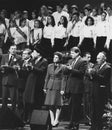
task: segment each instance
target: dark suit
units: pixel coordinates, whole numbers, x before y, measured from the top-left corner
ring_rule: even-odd
[[[71,70],[66,70],[66,68],[64,73],[67,74],[69,74],[69,77],[67,82],[66,93],[70,93],[71,97],[70,103],[71,107],[71,115],[70,124],[76,123],[80,123],[79,122],[81,115],[80,116],[81,112],[81,109],[82,97],[84,89],[83,80],[84,75],[86,68],[86,61],[84,61],[80,56],[74,65],[73,64],[73,69]],[[70,64],[75,61],[74,60],[74,59],[73,59],[69,61],[69,65]]]
[[[2,84],[2,96],[3,102],[2,102],[4,107],[7,106],[8,90],[10,93],[10,95],[12,103],[12,109],[14,110],[16,106],[16,92],[17,86],[18,74],[17,70],[16,72],[14,68],[13,70],[13,66],[18,64],[19,60],[20,60],[20,56],[16,55],[14,57],[10,62],[10,65],[9,62],[9,54],[6,54],[2,56],[1,66],[2,65],[6,65],[6,64],[8,65],[9,63],[9,68],[8,68],[4,70],[3,69]]]
[[[43,90],[44,80],[45,74],[47,67],[48,64],[46,59],[45,59],[41,57],[38,62],[38,58],[34,60],[31,61],[33,68],[34,69],[30,71],[28,76],[26,82],[25,88],[24,95],[23,99],[25,104],[25,119],[26,121],[29,117],[30,119],[30,115],[32,111],[32,104],[34,107],[38,107],[40,108],[43,104],[44,98],[43,100],[44,96]]]
[[[97,72],[93,73],[93,100],[92,104],[93,108],[92,123],[92,130],[102,130],[103,123],[102,116],[104,112],[104,109],[105,105],[107,102],[108,97],[110,93],[110,82],[111,72],[111,68],[107,63],[103,65],[102,68],[99,68],[97,64],[94,68],[97,70],[95,71]]]

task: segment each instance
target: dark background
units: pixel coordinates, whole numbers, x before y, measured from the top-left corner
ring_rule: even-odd
[[[18,9],[19,10],[26,10],[30,11],[35,10],[33,9],[39,10],[40,6],[44,4],[47,5],[49,5],[55,7],[56,4],[61,2],[61,3],[70,5],[74,4],[79,5],[77,6],[81,9],[84,5],[89,3],[90,4],[94,7],[94,6],[98,6],[101,2],[104,2],[108,4],[108,5],[112,4],[112,0],[0,0],[0,10],[3,9],[9,10],[7,11],[9,12],[13,12],[13,11]]]

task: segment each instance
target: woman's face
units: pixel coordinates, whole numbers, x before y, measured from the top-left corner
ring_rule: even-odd
[[[63,15],[60,19],[60,23],[63,24],[64,22],[64,20]]]
[[[23,28],[26,24],[26,20],[25,20],[23,21],[22,21],[21,25]]]
[[[96,16],[97,14],[97,13],[96,9],[93,9],[92,12],[93,16]]]
[[[89,18],[87,22],[87,25],[90,26],[92,25],[92,20]]]
[[[37,21],[34,22],[34,27],[37,28],[39,28],[39,22]]]
[[[105,21],[106,17],[106,14],[104,13],[102,13],[101,18],[102,21]]]
[[[54,55],[53,62],[56,63],[59,61],[59,56],[58,55]]]
[[[35,19],[36,17],[36,15],[33,11],[32,13],[32,19]]]
[[[51,17],[48,17],[47,19],[49,24],[53,22],[52,21]]]
[[[13,21],[10,21],[9,25],[10,27],[14,27],[14,25],[15,25]]]

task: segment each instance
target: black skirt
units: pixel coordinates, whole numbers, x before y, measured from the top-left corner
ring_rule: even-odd
[[[53,50],[54,52],[58,51],[61,52],[65,51],[64,45],[66,41],[66,38],[61,39],[55,38],[54,41],[54,45]]]
[[[75,37],[71,36],[70,37],[68,41],[67,50],[68,51],[73,47],[78,45],[79,41],[79,37]]]
[[[102,37],[104,36],[100,37],[97,37],[96,42],[96,52],[97,54],[102,51],[105,51],[104,45],[105,45],[107,37]]]
[[[45,58],[49,59],[48,60],[52,58],[53,56],[53,50],[51,42],[51,39],[43,38],[42,39],[41,46],[43,49],[45,56]]]
[[[84,38],[84,39],[81,44],[80,48],[82,55],[86,52],[91,52],[89,53],[93,54],[94,47],[94,43],[93,38]]]

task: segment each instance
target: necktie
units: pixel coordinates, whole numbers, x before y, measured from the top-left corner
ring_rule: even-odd
[[[13,61],[13,57],[12,54],[9,60],[8,65],[11,65],[12,59]]]

